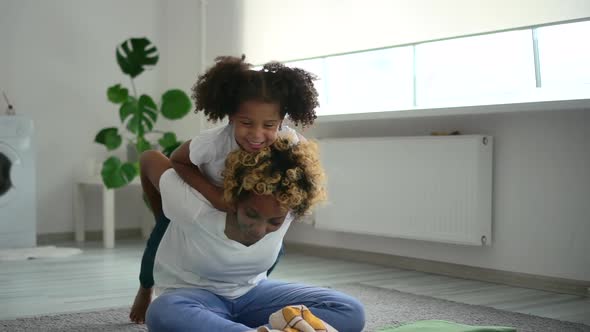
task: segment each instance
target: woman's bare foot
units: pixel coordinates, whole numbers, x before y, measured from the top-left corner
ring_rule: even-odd
[[[145,318],[148,307],[151,302],[152,296],[152,288],[144,288],[140,286],[137,293],[129,315],[130,320],[135,323],[140,324],[145,323]]]

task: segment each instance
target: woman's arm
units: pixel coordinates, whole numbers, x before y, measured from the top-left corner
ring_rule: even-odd
[[[162,202],[159,185],[160,179],[163,173],[172,167],[169,159],[164,155],[158,151],[150,150],[142,153],[140,159],[140,177],[142,188],[145,194],[155,217],[158,217],[163,214],[162,206]]]
[[[174,151],[170,158],[171,164],[174,169],[183,181],[184,181],[203,195],[211,204],[216,209],[226,212],[231,209],[223,199],[223,189],[214,185],[203,175],[198,166],[194,165],[190,159],[190,140],[181,145],[179,148]]]

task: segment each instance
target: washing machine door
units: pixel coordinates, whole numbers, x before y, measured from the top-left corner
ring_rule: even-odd
[[[21,162],[20,157],[16,150],[4,142],[0,142],[0,206],[5,205],[15,193],[15,188],[11,176],[14,170]]]

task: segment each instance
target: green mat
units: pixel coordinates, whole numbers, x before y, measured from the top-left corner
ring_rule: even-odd
[[[440,320],[427,320],[425,321],[419,321],[398,327],[395,327],[378,330],[378,332],[516,332],[516,329],[510,327],[492,326],[473,326],[461,324]]]

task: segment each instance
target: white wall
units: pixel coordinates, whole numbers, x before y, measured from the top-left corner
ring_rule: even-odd
[[[406,135],[427,135],[433,131],[447,131],[458,130],[465,134],[484,134],[494,136],[493,246],[489,248],[462,246],[323,231],[318,230],[308,225],[294,225],[287,236],[289,241],[383,253],[503,270],[590,281],[590,243],[587,239],[590,235],[590,206],[587,201],[590,196],[590,109],[575,111],[554,111],[498,114],[481,114],[425,118],[357,121],[352,123],[318,123],[306,135],[318,137],[341,137]],[[363,197],[357,201],[348,203],[363,208]]]
[[[244,7],[247,1],[225,0],[207,1],[206,27],[205,58],[204,62],[208,68],[217,56],[224,56],[228,55],[239,56],[244,52],[244,41],[241,30],[244,25]],[[251,54],[246,52],[247,60],[252,62]]]
[[[100,128],[118,124],[118,108],[106,100],[106,87],[118,82],[129,86],[128,78],[121,73],[115,58],[115,46],[129,37],[147,36],[160,48],[160,64],[151,72],[146,72],[136,79],[137,92],[149,93],[157,100],[163,90],[172,87],[189,89],[199,61],[198,52],[199,34],[195,32],[199,22],[198,1],[177,1],[168,5],[156,0],[100,1],[60,0],[46,1],[24,0],[0,0],[1,22],[0,87],[9,93],[18,113],[31,116],[36,124],[38,160],[37,180],[38,188],[38,233],[57,233],[73,231],[72,188],[75,177],[86,171],[87,160],[95,158],[103,160],[106,155],[105,149],[92,141]],[[139,224],[139,209],[143,208],[139,192],[126,187],[120,193],[116,215],[118,228],[136,228]],[[100,197],[97,190],[90,190],[86,198],[88,207],[87,222],[89,229],[100,229]],[[179,126],[181,137],[189,137],[199,122],[193,117]]]
[[[9,7],[10,3],[7,1],[0,1],[0,41],[8,41],[11,33],[8,26],[9,20],[8,21]],[[10,54],[6,51],[0,52],[0,94],[2,89],[5,89],[4,82],[8,76],[8,63]],[[1,96],[2,100],[0,100],[0,114],[4,114],[4,111],[6,106]],[[2,48],[5,49],[5,47]]]
[[[169,89],[182,89],[190,95],[192,87],[201,73],[201,56],[200,52],[201,38],[201,12],[199,0],[175,0],[173,1],[158,1],[158,22],[157,33],[159,37],[158,45],[160,52],[160,62],[158,66],[158,90],[163,92]],[[185,140],[193,137],[200,131],[201,117],[192,111],[182,120],[170,121],[163,118],[159,120],[160,129],[172,130],[178,135],[179,139]]]
[[[288,241],[354,249],[477,266],[495,269],[590,281],[590,231],[588,198],[590,194],[590,111],[574,111],[450,116],[446,117],[385,120],[366,120],[338,123],[318,123],[304,135],[320,137],[345,137],[391,135],[427,135],[432,131],[459,130],[466,133],[493,135],[495,148],[494,175],[494,246],[490,248],[477,248],[323,231],[319,231],[308,225],[294,225],[288,235]],[[430,0],[406,1],[315,1],[309,0],[287,1],[255,0],[250,1],[224,0],[209,3],[208,19],[222,23],[223,13],[232,13],[224,28],[208,31],[208,60],[219,54],[238,54],[244,51],[251,62],[259,63],[272,59],[289,60],[376,47],[401,44],[552,22],[590,17],[590,2],[585,0],[512,1],[508,0],[471,1],[467,0],[443,1]],[[233,18],[240,5],[245,12],[240,19]],[[362,208],[361,199],[353,203]]]

